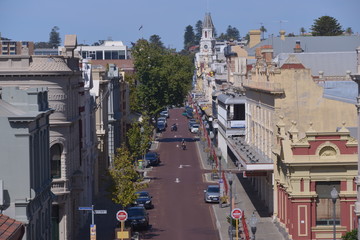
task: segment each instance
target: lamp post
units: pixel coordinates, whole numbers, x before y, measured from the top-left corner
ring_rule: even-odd
[[[233,178],[233,174],[230,172],[228,172],[227,176],[230,187],[230,218],[231,216],[232,208],[232,188]],[[233,228],[232,222],[232,218],[231,218],[230,219],[230,230],[231,228],[230,235],[230,240],[234,239],[233,238],[232,230]]]
[[[331,193],[331,197],[333,202],[333,239],[335,240],[336,238],[336,203],[338,196],[338,192],[335,187],[336,186],[333,186],[333,190],[332,188],[330,195]]]
[[[253,237],[252,235],[252,239],[255,240],[255,234],[257,229],[256,225],[257,225],[258,220],[255,214],[255,212],[254,210],[250,219],[250,225]]]
[[[219,182],[223,181],[222,180],[221,171],[221,160],[222,156],[220,148],[218,148],[216,149],[216,153],[219,163],[219,180],[220,178]],[[222,202],[220,201],[222,201],[220,198],[219,203],[219,207],[221,208],[222,206]],[[220,197],[221,199],[221,192],[220,193]],[[220,189],[221,190],[221,186]]]

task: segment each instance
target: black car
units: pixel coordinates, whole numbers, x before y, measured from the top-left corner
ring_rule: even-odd
[[[145,161],[147,161],[147,166],[155,166],[159,165],[160,162],[160,158],[158,153],[154,152],[149,152],[145,154]]]
[[[150,192],[144,191],[138,191],[140,192],[136,192],[137,198],[134,203],[135,203],[136,206],[144,207],[146,209],[150,209],[154,207],[152,203],[152,196],[148,193]]]
[[[134,207],[130,207],[126,209],[128,216],[127,220],[125,221],[125,225],[126,227],[130,227],[133,229],[147,229],[149,226],[149,217],[144,207],[136,206]]]

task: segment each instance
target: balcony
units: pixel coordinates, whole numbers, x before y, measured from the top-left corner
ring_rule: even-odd
[[[53,179],[52,181],[51,190],[54,194],[59,195],[63,195],[68,194],[70,193],[69,184],[68,180],[66,179]]]
[[[261,82],[249,80],[244,80],[243,83],[243,87],[248,88],[255,90],[268,92],[274,94],[280,94],[284,93],[284,89],[282,87],[280,83],[270,82]]]

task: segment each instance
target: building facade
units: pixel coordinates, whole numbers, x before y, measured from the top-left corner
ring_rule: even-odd
[[[2,131],[0,143],[0,147],[2,150],[0,176],[2,185],[0,194],[3,201],[0,204],[1,213],[6,215],[24,224],[25,228],[25,233],[22,239],[51,239],[51,220],[52,204],[54,197],[51,190],[50,153],[49,149],[50,132],[49,117],[52,112],[48,104],[48,92],[46,88],[39,87],[35,88],[3,87],[1,92],[0,109],[0,124]]]

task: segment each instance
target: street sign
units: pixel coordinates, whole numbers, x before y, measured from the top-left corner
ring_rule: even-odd
[[[122,210],[121,210],[117,212],[116,215],[116,219],[121,222],[126,221],[128,217],[128,215],[126,211]]]
[[[91,212],[92,208],[93,207],[79,207],[78,210],[90,210]]]
[[[94,214],[107,214],[107,210],[94,210]]]
[[[96,225],[90,225],[90,240],[96,240]]]
[[[242,216],[242,210],[238,208],[234,208],[231,212],[231,217],[234,219],[240,219]]]

